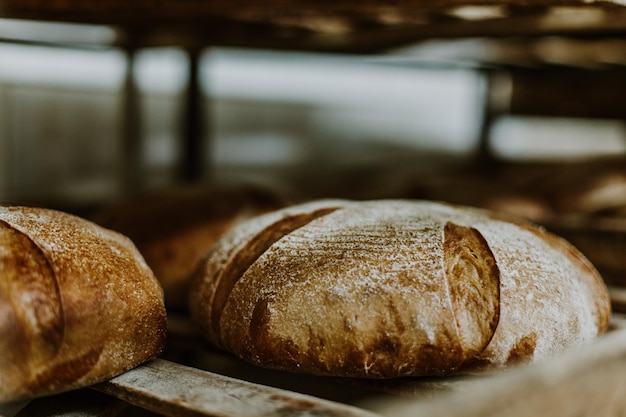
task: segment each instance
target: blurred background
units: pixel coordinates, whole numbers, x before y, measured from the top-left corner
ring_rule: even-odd
[[[511,104],[511,75],[502,70],[494,77],[476,62],[507,52],[509,60],[516,43],[502,45],[487,37],[466,39],[431,39],[386,50],[383,54],[347,54],[224,47],[201,47],[196,60],[200,138],[196,158],[203,164],[198,179],[247,178],[273,182],[293,178],[295,171],[345,169],[383,163],[416,165],[422,156],[434,153],[457,157],[470,157],[485,151],[484,138],[489,137],[487,152],[501,160],[552,160],[623,154],[626,150],[626,131],[623,119],[509,114],[496,112],[485,125],[486,113],[495,101],[504,109]],[[129,192],[129,169],[139,178],[132,190],[152,189],[178,183],[185,152],[182,148],[190,71],[189,54],[177,47],[147,47],[129,51],[113,46],[116,30],[102,25],[54,24],[26,20],[0,19],[0,82],[0,201],[44,203],[59,200],[92,205]],[[533,53],[543,52],[546,59],[581,60],[579,55],[566,54],[581,47],[558,37],[549,37],[533,45]],[[128,100],[129,88],[134,90],[130,109]],[[128,143],[129,132],[135,136],[131,148]],[[595,64],[597,56],[582,58]],[[135,118],[130,132],[127,118]],[[524,60],[521,67],[533,66]]]

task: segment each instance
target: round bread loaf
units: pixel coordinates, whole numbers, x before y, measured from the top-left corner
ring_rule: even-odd
[[[253,216],[284,207],[286,203],[284,198],[271,189],[257,185],[238,183],[221,183],[162,190],[111,206],[96,213],[92,218],[97,224],[121,233],[130,238],[137,247],[163,287],[167,309],[184,310],[187,306],[189,280],[197,265],[206,255],[216,241],[238,222]]]
[[[47,209],[18,207],[0,207],[0,402],[28,398],[56,393],[93,384],[108,379],[158,355],[163,350],[166,334],[166,319],[162,290],[152,272],[129,239],[75,216]]]
[[[593,266],[569,243],[533,225],[504,218],[487,211],[420,201],[382,200],[361,202],[319,201],[290,207],[239,224],[216,245],[193,279],[190,303],[192,316],[212,343],[248,361],[266,367],[323,375],[380,378],[420,375],[440,375],[539,360],[565,349],[594,339],[608,328],[610,305],[606,287]]]

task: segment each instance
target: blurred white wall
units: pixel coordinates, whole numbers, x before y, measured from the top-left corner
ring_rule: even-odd
[[[504,117],[495,122],[491,130],[493,151],[497,156],[508,159],[514,159],[549,160],[559,158],[579,159],[589,157],[597,157],[626,152],[626,124],[619,120],[589,120],[583,119],[527,117]]]
[[[475,145],[480,119],[480,79],[475,73],[463,70],[438,70],[390,65],[375,59],[318,55],[219,50],[206,55],[204,83],[214,100],[216,137],[215,152],[217,163],[294,163],[303,158],[332,158],[335,151],[343,145],[355,147],[354,157],[374,143],[402,148],[436,150],[459,153],[471,151]]]
[[[367,162],[399,152],[440,151],[464,155],[476,149],[482,114],[483,80],[469,67],[437,69],[388,56],[362,57],[222,49],[208,50],[201,61],[201,79],[205,97],[208,149],[207,157],[215,170],[236,170],[243,166],[268,168],[326,163]],[[119,50],[76,50],[0,43],[0,200],[18,201],[48,196],[97,200],[122,192],[122,100],[126,56]],[[143,51],[137,57],[136,76],[141,93],[144,160],[148,187],[174,182],[178,155],[183,94],[187,79],[187,56],[177,49],[156,49]],[[502,157],[513,158],[623,152],[625,148],[623,125],[615,122],[526,119],[499,120],[492,130],[494,149]]]
[[[455,152],[465,152],[472,148],[476,136],[480,84],[476,75],[465,71],[416,70],[357,58],[235,50],[211,50],[203,57],[201,71],[206,101],[207,138],[211,144],[208,157],[216,168],[234,166],[265,166],[310,163],[322,158],[341,160],[368,153],[368,146],[374,142],[396,147],[439,149]],[[0,44],[0,160],[1,166],[0,195],[4,200],[51,194],[89,198],[120,192],[122,148],[121,138],[123,83],[126,62],[124,53],[114,50],[79,50]],[[180,118],[187,71],[186,55],[175,49],[144,50],[137,58],[136,75],[141,93],[144,156],[147,177],[153,186],[172,181],[179,152]],[[337,154],[343,143],[358,150],[350,156]]]
[[[0,139],[2,150],[0,161],[4,173],[2,195],[3,199],[16,200],[35,194],[48,194],[66,190],[78,190],[85,195],[107,193],[115,184],[115,180],[104,180],[105,174],[117,172],[115,163],[120,150],[119,135],[120,115],[118,109],[124,61],[123,55],[117,52],[93,51],[79,51],[0,44]]]

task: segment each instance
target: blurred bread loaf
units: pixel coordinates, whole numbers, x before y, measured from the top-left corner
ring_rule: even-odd
[[[287,201],[279,193],[265,186],[239,183],[219,183],[175,188],[157,191],[116,204],[99,211],[92,218],[96,223],[126,235],[133,241],[160,282],[164,290],[166,307],[181,310],[186,308],[189,278],[199,261],[204,258],[214,243],[236,223],[249,217],[283,207]]]

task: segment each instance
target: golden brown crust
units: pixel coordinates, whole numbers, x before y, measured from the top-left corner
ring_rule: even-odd
[[[593,310],[597,328],[599,329],[598,335],[600,335],[608,328],[610,320],[610,310],[603,307],[610,303],[610,299],[605,287],[604,281],[592,263],[575,247],[570,244],[565,240],[549,232],[542,228],[530,228],[527,224],[526,226],[531,230],[549,243],[553,247],[562,253],[584,272],[580,274],[581,280],[585,281],[586,286],[592,293],[590,298],[594,301],[595,307]]]
[[[216,335],[219,334],[219,330],[221,314],[232,290],[237,282],[254,261],[272,245],[282,237],[316,219],[337,209],[332,207],[303,214],[283,217],[280,221],[271,225],[245,243],[247,245],[239,251],[230,261],[222,271],[222,275],[218,278],[218,283],[213,300],[213,304],[212,308],[215,313],[212,319],[211,325]]]
[[[203,331],[211,342],[217,346],[221,346],[221,340],[214,323],[214,317],[221,316],[223,307],[234,285],[244,271],[237,273],[232,272],[233,268],[227,265],[233,265],[233,259],[241,259],[244,264],[249,266],[249,262],[244,259],[258,257],[270,245],[277,240],[290,229],[296,228],[292,219],[302,218],[297,223],[305,223],[311,216],[302,217],[302,213],[318,212],[322,210],[333,210],[339,208],[344,203],[337,201],[325,201],[319,204],[297,206],[294,212],[290,207],[261,216],[255,222],[242,222],[231,232],[218,241],[205,261],[198,265],[190,284],[193,289],[189,294],[189,306],[202,306],[203,313],[212,320],[198,322]],[[189,310],[193,314],[197,313],[198,309],[194,308]],[[258,249],[254,249],[254,242],[258,244]]]
[[[194,280],[190,308],[193,316],[212,342],[246,360],[267,367],[325,375],[382,378],[412,375],[445,374],[485,367],[496,367],[546,358],[566,348],[588,342],[606,330],[610,308],[605,286],[592,266],[568,244],[531,225],[505,221],[485,211],[427,202],[391,200],[366,202],[315,202],[272,213],[242,224],[218,243]],[[260,251],[258,247],[241,258],[251,242],[271,232],[279,219],[322,213],[266,241]],[[233,267],[236,271],[217,303],[213,302],[220,281]]]
[[[52,359],[59,349],[64,336],[65,326],[62,301],[54,274],[43,254],[31,240],[0,220],[0,277],[0,307],[2,311],[0,315],[0,351],[4,353],[0,358],[0,366],[2,377],[10,387],[14,381],[20,381],[25,373],[24,366],[30,362],[35,366],[43,366]]]
[[[3,353],[0,363],[0,401],[46,395],[92,384],[114,376],[159,354],[165,344],[166,320],[161,288],[133,244],[125,237],[68,214],[44,209],[19,207],[0,207],[0,343]]]

